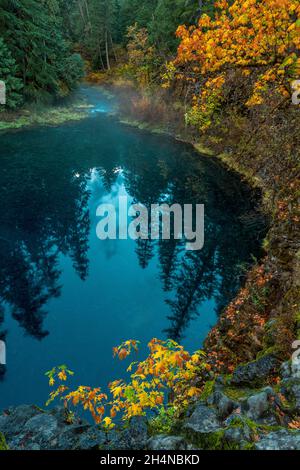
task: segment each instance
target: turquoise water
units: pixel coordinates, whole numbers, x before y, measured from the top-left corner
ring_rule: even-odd
[[[259,256],[263,232],[253,225],[250,231],[245,221],[258,200],[240,180],[212,158],[202,157],[189,146],[165,137],[152,135],[118,123],[109,114],[113,103],[97,88],[83,88],[81,92],[93,106],[87,119],[55,127],[36,128],[0,135],[1,147],[0,187],[2,208],[0,218],[0,338],[5,339],[7,350],[7,366],[1,369],[0,394],[0,408],[23,403],[44,404],[49,389],[43,373],[56,365],[64,363],[77,372],[73,383],[104,386],[113,379],[124,376],[124,365],[112,359],[112,347],[129,338],[138,339],[145,345],[152,337],[176,339],[191,351],[199,348],[222,308],[232,298],[242,281],[243,267],[252,262],[252,256]],[[187,252],[182,241],[114,240],[100,241],[96,235],[96,208],[101,203],[114,203],[120,195],[128,195],[129,201],[142,203],[148,207],[153,203],[205,204],[205,246],[200,252]],[[146,350],[143,345],[140,355]]]

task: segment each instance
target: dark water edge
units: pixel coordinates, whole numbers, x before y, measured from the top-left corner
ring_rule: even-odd
[[[189,145],[180,143],[171,138],[154,135],[122,125],[109,115],[113,102],[96,88],[84,88],[80,91],[94,107],[87,119],[58,127],[29,129],[1,136],[1,200],[3,204],[0,223],[0,259],[1,336],[7,344],[7,366],[0,385],[0,408],[27,402],[42,405],[46,399],[48,390],[44,372],[57,364],[66,363],[76,372],[74,383],[105,386],[109,381],[124,376],[125,365],[112,361],[111,348],[129,337],[140,340],[145,344],[153,337],[165,338],[172,337],[190,350],[198,349],[223,308],[234,296],[242,282],[245,268],[261,255],[261,242],[265,234],[257,210],[261,199],[234,173],[229,171],[215,159],[201,156]],[[142,203],[147,207],[154,203],[205,203],[206,217],[205,247],[199,252],[185,252],[183,241],[99,241],[96,236],[96,208],[100,202],[114,203],[119,195],[127,195],[130,201]]]

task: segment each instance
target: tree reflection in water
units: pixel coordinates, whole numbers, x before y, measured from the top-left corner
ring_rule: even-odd
[[[158,263],[161,282],[169,309],[169,327],[165,334],[180,342],[190,321],[201,312],[201,304],[210,299],[215,299],[218,312],[231,300],[241,283],[241,265],[251,263],[251,255],[260,256],[260,242],[264,234],[264,227],[259,217],[250,232],[244,222],[246,214],[255,214],[260,195],[251,193],[246,185],[212,158],[201,157],[188,146],[177,143],[170,139],[137,132],[112,122],[107,117],[88,120],[56,129],[42,129],[2,136],[1,154],[0,195],[3,206],[0,216],[0,296],[2,303],[0,314],[0,325],[3,324],[4,306],[9,307],[12,315],[28,335],[41,340],[48,334],[43,325],[49,300],[61,295],[60,276],[60,255],[69,256],[79,277],[83,280],[88,279],[89,263],[88,251],[91,221],[95,216],[90,210],[91,187],[102,194],[110,194],[117,181],[134,202],[141,203],[148,207],[156,203],[205,204],[205,245],[202,251],[190,252],[184,250],[184,240],[137,240],[136,252],[141,269],[146,270],[152,258]],[[91,168],[97,175],[96,181],[91,184]],[[3,330],[0,339],[6,337]]]

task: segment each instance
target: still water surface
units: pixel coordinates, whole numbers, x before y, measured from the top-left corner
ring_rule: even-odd
[[[51,128],[47,127],[8,133],[0,136],[0,186],[1,198],[0,233],[0,336],[7,344],[7,367],[0,370],[0,409],[23,403],[45,404],[48,388],[44,372],[56,365],[64,363],[77,372],[73,383],[97,386],[123,376],[124,365],[112,359],[112,347],[129,338],[141,340],[145,345],[152,337],[176,339],[191,351],[199,348],[222,308],[233,297],[241,282],[244,266],[251,262],[253,256],[259,256],[262,232],[246,223],[257,201],[244,183],[213,159],[200,156],[189,146],[165,137],[153,135],[119,124],[109,114],[112,102],[96,88],[83,88],[81,92],[93,106],[87,119]],[[182,241],[135,241],[131,240],[101,241],[96,237],[96,208],[101,203],[115,203],[120,195],[127,195],[130,202],[141,203],[148,207],[153,203],[205,204],[205,246],[201,252],[186,252]]]

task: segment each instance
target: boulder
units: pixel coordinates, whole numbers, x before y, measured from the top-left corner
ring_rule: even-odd
[[[257,360],[244,365],[238,366],[235,370],[231,379],[231,383],[235,385],[255,385],[263,381],[267,377],[271,374],[276,372],[279,368],[280,363],[273,355],[267,355]]]
[[[57,441],[57,448],[61,450],[68,449],[74,450],[78,449],[87,450],[92,450],[97,449],[106,443],[107,439],[106,434],[102,431],[96,426],[92,426],[83,424],[85,425],[70,425],[65,427],[63,431],[59,435]]]
[[[290,388],[290,393],[294,402],[294,407],[296,412],[300,413],[300,381],[297,383],[293,383]]]
[[[258,420],[267,416],[271,408],[270,397],[274,396],[274,392],[272,388],[268,387],[260,392],[253,395],[248,398],[245,405],[246,415],[252,420]]]
[[[283,379],[289,379],[291,376],[291,366],[290,362],[283,362],[280,368],[280,374]]]
[[[238,447],[242,447],[243,443],[248,443],[251,438],[251,434],[249,428],[248,429],[246,425],[241,427],[235,427],[225,430],[224,435],[225,440],[230,444],[234,444],[238,446]]]
[[[97,427],[84,422],[80,424],[70,424],[66,422],[65,415],[65,410],[62,408],[55,408],[49,412],[45,412],[33,406],[20,406],[6,411],[0,418],[0,429],[4,436],[10,449],[15,450],[63,450],[68,449],[72,450],[79,449],[90,450],[99,448],[106,442],[107,438],[106,434]]]
[[[283,429],[275,432],[270,433],[262,438],[255,445],[255,450],[300,450],[300,432],[291,432],[287,430]]]
[[[144,417],[133,417],[130,422],[127,428],[123,430],[111,432],[108,436],[108,441],[104,448],[110,449],[127,450],[140,450],[145,449],[148,441],[148,430],[147,419]]]
[[[300,372],[299,361],[292,361],[283,363],[280,370],[282,379],[281,386],[281,392],[288,400],[292,401],[293,407],[295,412],[300,413],[300,377],[299,379]]]
[[[104,447],[107,441],[107,434],[99,429],[97,426],[92,426],[87,430],[83,433],[79,435],[78,444],[77,443],[77,448],[83,450],[95,450]]]
[[[217,408],[218,414],[218,415],[221,419],[225,419],[228,416],[236,409],[239,407],[239,404],[236,402],[227,397],[223,392],[217,390],[208,398],[207,402],[209,405],[213,405]]]
[[[289,379],[300,380],[300,359],[298,358],[291,361],[283,363],[280,368],[280,373],[282,378],[285,379]]]
[[[178,436],[159,435],[153,437],[149,439],[148,444],[147,446],[149,450],[184,450],[188,449],[188,445],[183,438]]]
[[[206,406],[202,404],[198,404],[195,408],[193,412],[190,417],[188,417],[184,425],[184,430],[188,432],[191,431],[197,433],[204,434],[218,431],[222,428],[215,409]]]
[[[38,408],[32,405],[22,405],[15,408],[10,408],[4,411],[0,417],[0,430],[5,436],[7,440],[19,433],[20,433],[28,420],[35,416],[39,412]]]
[[[244,415],[234,413],[228,417],[224,422],[224,424],[227,428],[224,435],[229,442],[233,442],[240,443],[244,441],[251,441],[252,431],[249,425],[249,419]]]
[[[291,365],[292,378],[298,380],[300,380],[300,360],[299,355],[298,357],[292,360]]]
[[[52,448],[51,442],[56,436],[58,432],[58,423],[55,417],[47,414],[40,413],[28,420],[21,429],[17,430],[17,433],[9,439],[7,439],[9,447],[13,450],[36,450]]]

